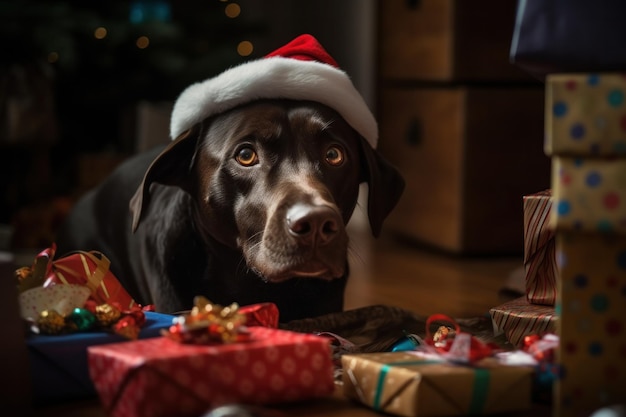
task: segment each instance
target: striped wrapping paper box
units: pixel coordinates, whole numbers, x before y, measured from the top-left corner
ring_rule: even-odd
[[[523,201],[524,225],[524,260],[526,295],[529,303],[553,306],[556,302],[558,269],[555,254],[555,233],[550,223],[550,216],[552,209],[552,190],[545,190],[540,192],[524,196]]]
[[[530,335],[541,335],[547,333],[555,333],[557,328],[557,316],[554,307],[541,305],[531,304],[524,296],[490,309],[490,313],[492,320],[495,335],[497,336],[504,333],[508,341],[517,348],[522,347],[524,341],[524,337]]]

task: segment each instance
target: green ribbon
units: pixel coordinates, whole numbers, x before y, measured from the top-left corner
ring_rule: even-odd
[[[469,411],[470,414],[482,414],[483,409],[487,398],[490,381],[490,371],[486,369],[476,368],[474,375],[474,383],[473,387],[472,400],[470,404]]]
[[[380,411],[380,403],[385,379],[391,367],[398,366],[426,365],[437,364],[441,364],[446,362],[435,360],[424,360],[420,361],[403,361],[390,364],[384,364],[380,372],[375,393],[373,405],[374,410]]]
[[[476,368],[474,371],[474,380],[472,398],[469,409],[469,414],[481,414],[487,398],[490,381],[490,371],[486,369]],[[380,412],[382,393],[385,379],[391,368],[397,366],[429,365],[434,364],[445,364],[446,362],[435,360],[426,360],[422,361],[405,361],[388,364],[383,365],[379,374],[373,404],[373,409]]]

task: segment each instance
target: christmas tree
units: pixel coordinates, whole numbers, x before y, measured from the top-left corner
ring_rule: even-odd
[[[4,67],[17,64],[44,63],[54,79],[54,89],[61,132],[60,140],[78,147],[95,148],[109,143],[119,132],[120,112],[139,101],[173,100],[187,85],[209,77],[243,60],[250,51],[238,52],[238,44],[263,30],[263,24],[246,17],[237,3],[217,0],[193,0],[71,1],[22,0],[18,1],[0,1],[0,36],[8,51],[2,58]]]
[[[255,36],[262,36],[266,29],[264,24],[251,17],[234,1],[206,0],[18,0],[0,0],[0,105],[0,164],[5,181],[0,185],[0,223],[10,223],[24,207],[48,210],[56,196],[74,195],[79,176],[76,171],[78,155],[89,152],[126,154],[134,152],[135,131],[126,126],[136,113],[136,104],[142,102],[172,102],[182,90],[190,84],[210,77],[249,58],[254,52],[246,41]],[[34,223],[31,218],[43,216],[34,214],[21,223]]]

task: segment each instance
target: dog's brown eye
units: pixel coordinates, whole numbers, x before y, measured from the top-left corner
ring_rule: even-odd
[[[240,149],[236,155],[236,159],[239,164],[243,166],[250,166],[254,165],[258,162],[258,158],[257,154],[254,149],[249,147],[245,147]]]
[[[344,160],[344,155],[343,151],[340,147],[336,146],[330,146],[326,151],[325,158],[326,162],[333,166],[338,166],[342,164]]]

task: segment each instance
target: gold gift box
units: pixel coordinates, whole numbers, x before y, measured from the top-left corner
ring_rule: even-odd
[[[588,158],[553,157],[553,169],[552,176],[554,208],[551,213],[551,226],[557,230],[571,230],[606,234],[609,233],[626,234],[626,172],[626,158],[604,159]]]
[[[382,353],[347,354],[342,356],[344,396],[355,399],[377,411],[407,417],[446,416],[477,414],[486,414],[525,410],[531,407],[531,390],[533,369],[529,367],[503,365],[491,358],[482,361],[475,366],[456,365],[437,359],[421,356],[415,352],[386,352]]]
[[[578,74],[550,74],[546,80],[545,131],[544,151],[548,155],[607,156],[626,156],[626,134],[624,114],[626,110],[626,76],[621,73],[610,73],[588,74],[580,73]]]
[[[626,396],[626,235],[602,235],[595,233],[582,233],[563,230],[557,233],[557,256],[561,261],[561,276],[559,284],[560,300],[556,303],[559,312],[558,331],[560,338],[560,347],[557,353],[557,361],[560,368],[561,376],[556,385],[557,400],[555,404],[558,416],[569,416],[590,415],[596,410],[608,404],[622,403]]]

